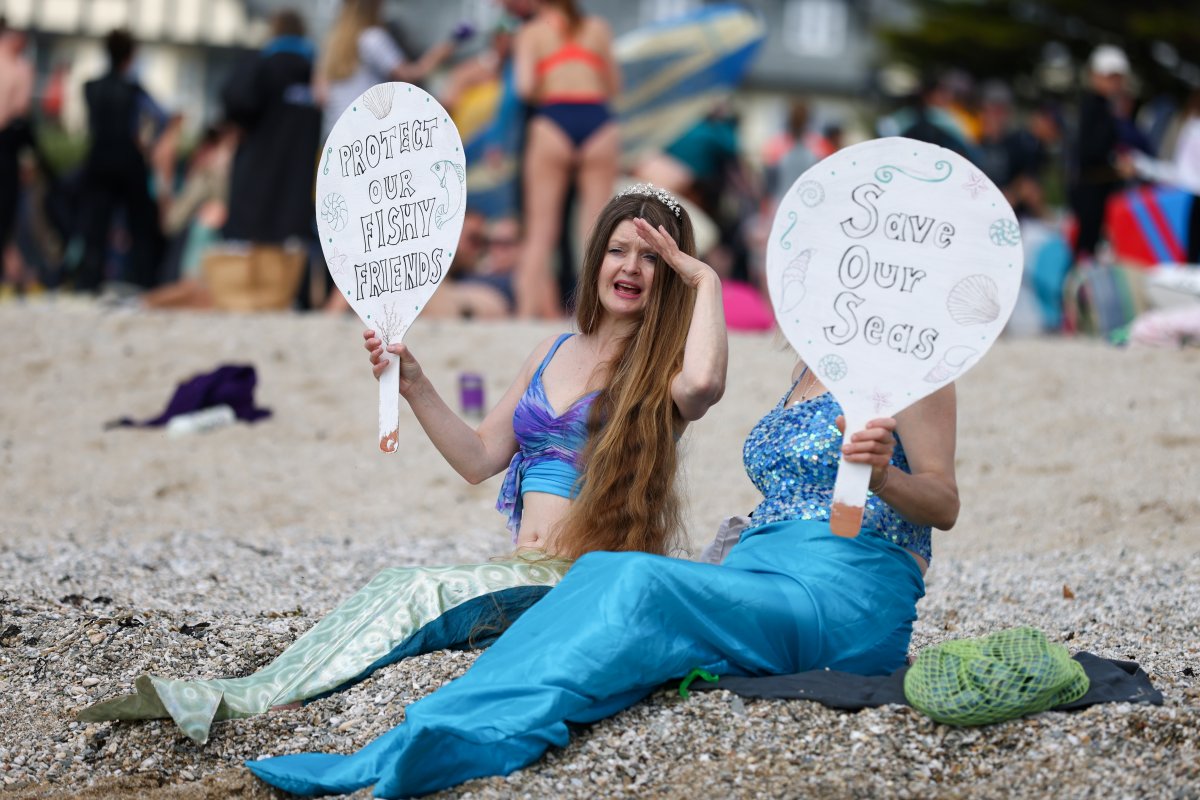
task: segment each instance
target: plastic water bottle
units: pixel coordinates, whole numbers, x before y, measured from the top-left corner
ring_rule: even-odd
[[[172,438],[176,438],[193,434],[202,433],[233,424],[236,420],[235,411],[228,405],[223,404],[209,407],[190,413],[178,415],[169,420],[166,427],[167,435]]]
[[[477,373],[465,372],[459,375],[460,404],[463,416],[476,420],[482,419],[485,405],[484,394],[484,385],[482,376]]]

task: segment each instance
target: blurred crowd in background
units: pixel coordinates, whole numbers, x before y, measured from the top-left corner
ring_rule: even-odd
[[[855,116],[816,114],[806,97],[791,97],[776,132],[750,146],[744,138],[736,93],[715,101],[678,136],[632,161],[622,155],[622,128],[616,110],[624,87],[610,22],[568,0],[502,0],[503,16],[492,31],[460,24],[423,52],[404,52],[393,33],[420,23],[378,0],[344,0],[330,29],[311,32],[299,10],[279,9],[270,18],[270,37],[257,52],[245,52],[220,93],[222,112],[194,136],[185,136],[187,108],[168,111],[142,84],[135,68],[138,44],[127,30],[113,29],[104,39],[108,68],[85,84],[87,149],[76,163],[54,163],[42,145],[64,91],[62,81],[37,81],[26,54],[26,32],[0,29],[0,234],[3,238],[3,298],[48,291],[90,293],[107,303],[163,308],[347,309],[331,285],[315,235],[313,197],[317,154],[337,117],[362,92],[378,82],[400,80],[428,87],[466,130],[483,107],[512,147],[486,146],[467,167],[499,173],[507,157],[514,155],[514,202],[502,211],[470,205],[449,278],[423,313],[467,318],[560,317],[569,306],[581,239],[597,210],[624,181],[649,181],[682,197],[696,220],[701,254],[724,277],[729,320],[736,329],[769,329],[773,322],[763,276],[765,242],[779,199],[806,169],[845,145],[872,136],[902,135],[943,145],[965,156],[1005,192],[1022,222],[1030,287],[1026,326],[1048,332],[1082,324],[1067,296],[1099,292],[1090,276],[1129,257],[1144,262],[1200,262],[1200,139],[1200,92],[1181,83],[1174,92],[1141,99],[1127,53],[1111,43],[1095,47],[1072,92],[1017,102],[1010,84],[951,68],[928,74],[900,103],[863,105]],[[488,43],[463,57],[463,42]],[[1128,319],[1100,324],[1106,333]]]

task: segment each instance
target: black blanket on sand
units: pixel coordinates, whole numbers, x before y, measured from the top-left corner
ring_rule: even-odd
[[[694,681],[688,688],[693,691],[724,689],[745,697],[759,698],[812,700],[832,708],[853,711],[890,704],[907,704],[903,684],[908,667],[904,667],[889,675],[870,677],[830,670],[815,670],[787,675],[756,677],[723,676],[716,682]],[[1124,702],[1163,705],[1163,695],[1151,684],[1148,674],[1135,662],[1106,659],[1081,651],[1072,657],[1084,667],[1090,683],[1087,693],[1077,700],[1054,707],[1056,711],[1076,710],[1107,702]]]

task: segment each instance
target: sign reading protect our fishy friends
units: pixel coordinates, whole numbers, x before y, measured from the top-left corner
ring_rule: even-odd
[[[1017,300],[1024,263],[1016,216],[1001,192],[972,164],[951,150],[899,137],[871,140],[839,151],[807,170],[786,193],[774,220],[767,252],[768,286],[779,325],[795,349],[843,407],[847,435],[865,428],[872,419],[891,416],[961,376],[976,364],[1000,334]],[[829,516],[832,530],[842,536],[855,536],[860,528],[871,471],[868,465],[840,462]]]
[[[442,106],[421,88],[398,82],[378,84],[360,95],[334,124],[320,158],[316,185],[316,205],[318,229],[328,268],[336,286],[364,322],[386,344],[399,343],[449,269],[459,238],[466,209],[465,156],[457,129]],[[393,356],[379,381],[379,449],[389,453],[397,450],[399,363]]]

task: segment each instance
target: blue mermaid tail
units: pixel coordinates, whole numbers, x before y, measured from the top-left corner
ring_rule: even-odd
[[[912,556],[879,536],[836,537],[824,522],[779,522],[747,531],[721,567],[638,553],[591,553],[581,558],[558,586],[528,611],[460,678],[408,707],[405,722],[353,755],[297,754],[246,763],[260,779],[302,796],[347,793],[374,784],[376,797],[408,797],[436,791],[476,777],[506,774],[536,761],[550,745],[563,746],[569,741],[567,722],[591,722],[630,706],[668,680],[684,676],[695,667],[723,675],[783,674],[824,667],[866,674],[886,674],[903,665],[924,582]]]

